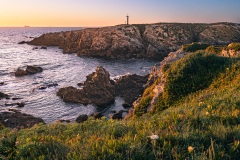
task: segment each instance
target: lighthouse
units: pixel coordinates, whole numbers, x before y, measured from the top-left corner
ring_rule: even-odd
[[[127,23],[125,24],[129,25],[129,18],[128,13],[126,17],[127,17]]]

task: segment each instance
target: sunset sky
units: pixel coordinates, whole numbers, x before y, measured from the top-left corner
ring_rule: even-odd
[[[189,23],[204,22],[210,23],[213,22],[235,22],[240,23],[240,0],[0,0],[0,27],[13,26],[22,26],[26,25],[35,26],[40,26],[65,27],[70,26],[74,27],[81,26],[110,26],[125,23],[127,13],[130,17],[130,23],[146,23],[169,22],[191,22]]]

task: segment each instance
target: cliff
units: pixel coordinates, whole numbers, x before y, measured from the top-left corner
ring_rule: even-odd
[[[228,77],[227,81],[234,78],[235,74],[239,76],[239,69],[235,69],[239,67],[239,44],[240,43],[232,43],[227,46],[223,46],[219,47],[213,46],[207,47],[205,51],[201,49],[197,51],[189,52],[184,51],[184,46],[180,49],[175,52],[170,52],[168,56],[164,58],[164,60],[157,64],[152,67],[150,75],[143,94],[138,100],[134,102],[134,109],[128,114],[127,118],[131,117],[134,114],[139,116],[147,112],[151,112],[162,111],[174,106],[178,104],[182,100],[188,96],[197,92],[205,89],[209,87],[216,87],[215,83],[227,83],[223,79],[226,77]],[[189,47],[194,46],[198,48],[197,44],[193,43],[188,45]],[[233,76],[228,73],[231,68]],[[220,51],[217,52],[213,49],[217,49]],[[219,50],[220,47],[223,50]]]
[[[160,60],[167,56],[168,53],[180,49],[182,44],[186,44],[194,42],[199,42],[218,45],[227,44],[240,41],[240,24],[226,23],[204,24],[167,23],[159,23],[156,24],[121,25],[99,28],[88,28],[83,30],[54,33],[47,33],[27,43],[32,45],[53,46],[58,46],[63,49],[63,53],[76,53],[80,56],[102,57],[107,58],[150,58]]]

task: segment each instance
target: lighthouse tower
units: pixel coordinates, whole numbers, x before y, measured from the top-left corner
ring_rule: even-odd
[[[125,24],[129,25],[129,18],[128,13],[126,17],[127,17],[127,23]]]

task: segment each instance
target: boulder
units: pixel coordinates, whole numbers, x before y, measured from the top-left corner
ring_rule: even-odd
[[[22,69],[18,68],[15,73],[15,75],[16,77],[23,76],[28,74],[27,71],[26,71]]]
[[[96,112],[90,115],[91,116],[95,118],[95,119],[99,119],[103,117],[103,114],[100,112]]]
[[[15,75],[16,77],[23,76],[30,74],[34,74],[42,72],[44,70],[40,67],[36,66],[28,66],[27,65],[26,70],[24,70],[20,68],[19,68],[15,71]]]
[[[47,49],[47,47],[45,46],[43,46],[39,49]]]
[[[40,123],[44,123],[44,122],[41,118],[37,118],[27,114],[22,113],[18,111],[14,112],[0,112],[0,123],[2,123],[5,127],[21,129],[22,128],[29,128],[36,124]]]
[[[44,70],[40,67],[34,66],[27,66],[26,71],[28,74],[34,74],[42,72]]]
[[[121,110],[116,113],[112,115],[111,116],[112,119],[118,119],[119,120],[123,118],[122,115],[123,112],[127,112],[123,110]]]
[[[77,123],[81,123],[85,121],[87,121],[88,117],[86,114],[84,114],[79,116],[78,116],[76,120]]]
[[[97,71],[87,76],[87,80],[84,82],[83,87],[82,89],[79,89],[72,87],[61,88],[57,93],[57,95],[61,97],[65,102],[72,102],[86,104],[93,104],[102,107],[113,103],[114,102],[115,94],[115,87],[110,79],[110,75],[108,71],[106,71],[103,67],[99,66],[96,70]]]

